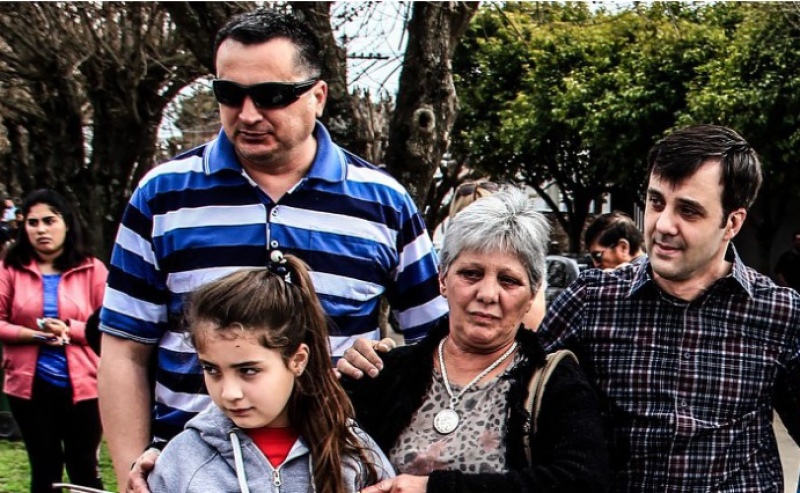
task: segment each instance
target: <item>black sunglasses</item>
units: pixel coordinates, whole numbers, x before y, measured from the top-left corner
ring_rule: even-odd
[[[604,254],[607,249],[597,251],[589,252],[589,255],[594,264],[596,265],[600,263]]]
[[[486,191],[494,193],[499,191],[499,185],[493,182],[481,182],[477,183],[472,182],[466,183],[459,186],[456,191],[456,196],[461,197],[471,195],[479,188],[486,190]]]
[[[319,79],[312,79],[302,82],[292,83],[267,82],[246,86],[232,81],[218,79],[211,81],[215,97],[220,104],[232,107],[242,107],[245,97],[249,96],[257,108],[266,109],[285,107],[293,103],[316,84]]]
[[[617,242],[608,246],[601,250],[589,252],[589,256],[595,265],[599,265],[602,261],[603,256],[607,250],[611,249],[617,245]]]

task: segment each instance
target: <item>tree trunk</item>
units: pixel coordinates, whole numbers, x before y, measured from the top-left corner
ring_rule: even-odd
[[[205,72],[185,50],[162,8],[153,3],[63,3],[32,2],[10,6],[0,3],[0,37],[6,45],[0,55],[7,71],[14,76],[15,86],[10,90],[4,87],[5,105],[13,109],[4,120],[14,153],[5,157],[3,175],[11,175],[9,182],[18,184],[14,192],[23,194],[37,188],[53,188],[75,203],[79,218],[86,226],[86,242],[99,258],[107,261],[123,208],[135,183],[154,163],[158,128],[166,105],[186,85]]]
[[[357,92],[352,94],[348,92],[347,54],[344,49],[337,44],[331,23],[330,12],[332,2],[294,1],[289,3],[296,15],[307,23],[316,34],[323,46],[324,65],[321,75],[328,85],[328,100],[321,121],[329,130],[334,141],[341,146],[369,161],[377,164],[383,161],[383,137],[388,134],[388,120],[383,113],[386,102],[373,102],[368,94]]]
[[[568,232],[569,240],[569,245],[570,252],[576,254],[580,252],[582,248],[582,237],[584,227],[589,210],[589,206],[594,197],[594,194],[576,193],[573,202],[573,207],[570,216],[570,223]]]
[[[94,118],[92,143],[94,147],[89,166],[84,167],[73,182],[76,197],[75,202],[90,224],[94,251],[100,258],[108,259],[117,231],[119,221],[133,189],[143,175],[153,167],[158,127],[154,122],[160,122],[163,106],[149,109],[139,108],[139,113],[119,112],[120,103],[119,99],[104,92],[90,91],[89,96],[92,103]],[[144,112],[144,124],[135,116]],[[102,208],[96,204],[105,204]]]
[[[408,30],[408,42],[400,78],[396,109],[392,119],[386,161],[388,168],[397,179],[407,187],[413,199],[422,207],[428,193],[435,171],[448,147],[451,129],[455,120],[457,108],[457,97],[453,83],[451,60],[457,41],[465,30],[479,6],[479,2],[415,2]]]
[[[216,74],[213,49],[216,33],[233,15],[251,10],[256,7],[255,2],[180,2],[164,1],[158,3],[168,12],[177,32],[186,46],[200,64],[206,68],[210,74]]]
[[[41,81],[31,86],[32,98],[37,102],[42,118],[35,118],[32,114],[17,121],[7,118],[12,151],[7,159],[5,173],[10,193],[21,198],[33,190],[45,188],[52,189],[63,195],[75,206],[74,194],[70,184],[76,173],[85,166],[85,152],[83,144],[83,126],[81,116],[82,97],[79,86],[53,63],[51,80]],[[76,207],[77,219],[86,230],[87,220]],[[91,246],[91,234],[87,238]]]

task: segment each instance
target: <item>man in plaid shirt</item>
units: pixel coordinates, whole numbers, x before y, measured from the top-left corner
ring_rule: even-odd
[[[784,492],[782,470],[772,425],[773,409],[777,410],[795,441],[800,435],[800,295],[788,288],[783,288],[743,264],[730,240],[739,232],[761,184],[761,170],[757,154],[739,134],[725,127],[704,125],[680,129],[656,144],[648,154],[649,175],[644,231],[648,255],[634,264],[608,273],[595,268],[585,273],[555,300],[539,332],[549,351],[567,347],[577,353],[590,379],[597,385],[607,424],[612,456],[613,492]]]

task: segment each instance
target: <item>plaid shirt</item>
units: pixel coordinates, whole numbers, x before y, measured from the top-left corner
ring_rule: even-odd
[[[800,434],[800,296],[791,289],[778,287],[766,277],[745,266],[731,245],[726,258],[734,264],[730,274],[718,280],[693,302],[679,300],[659,289],[653,280],[648,259],[614,271],[588,270],[554,301],[539,332],[548,351],[568,347],[577,353],[589,378],[598,387],[611,446],[614,492],[784,492],[782,470],[772,425],[773,405],[796,440]]]

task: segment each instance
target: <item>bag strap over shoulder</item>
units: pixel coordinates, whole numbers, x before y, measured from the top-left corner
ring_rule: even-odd
[[[556,351],[547,355],[545,365],[536,370],[530,381],[528,391],[525,407],[528,411],[530,415],[530,420],[523,436],[523,441],[528,464],[531,464],[532,456],[530,437],[536,433],[538,417],[541,409],[542,400],[546,385],[552,373],[561,361],[565,358],[571,358],[578,363],[578,360],[574,353],[565,349]]]

